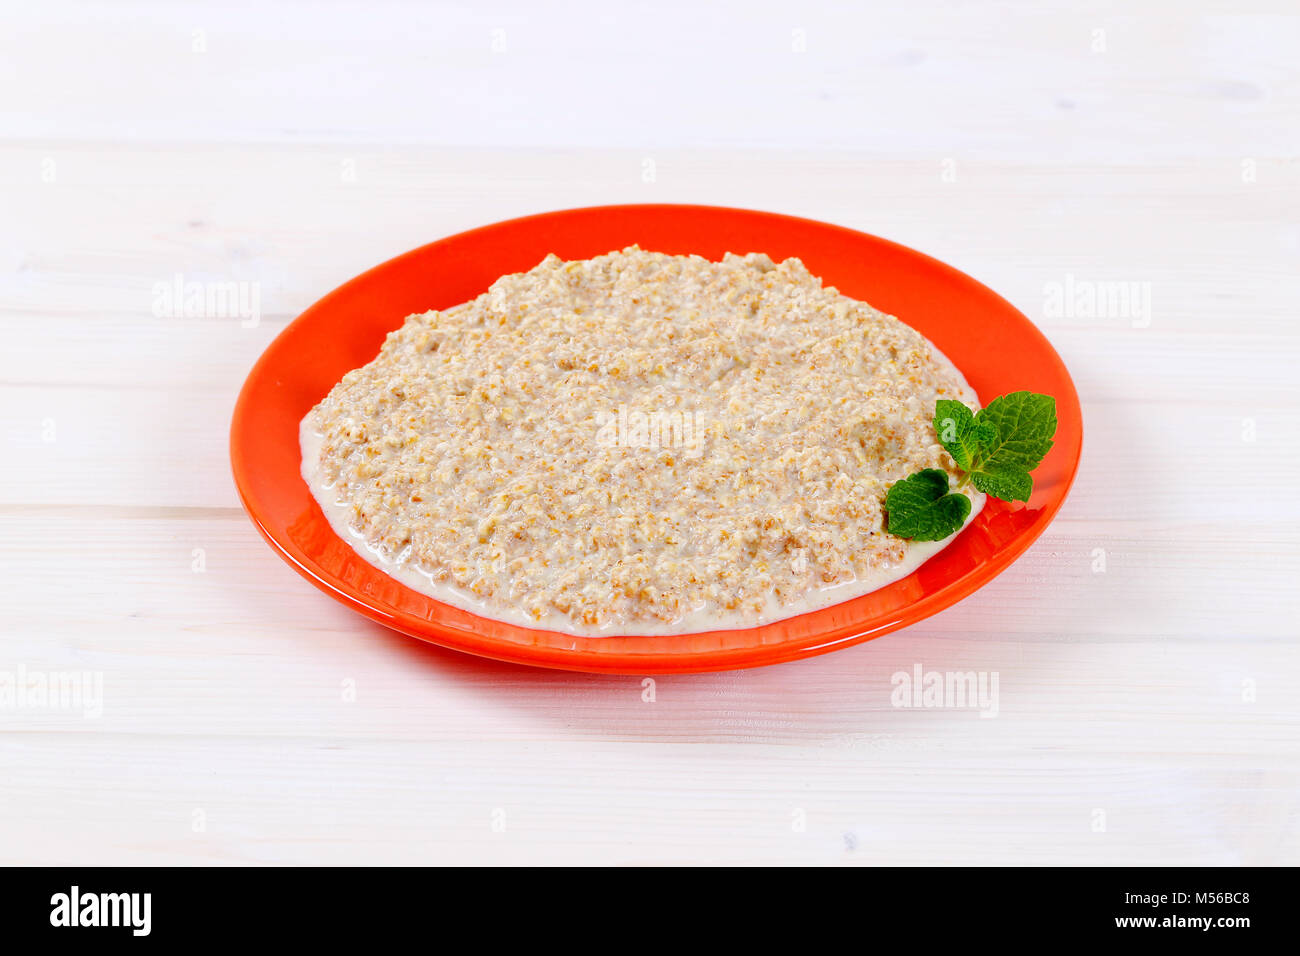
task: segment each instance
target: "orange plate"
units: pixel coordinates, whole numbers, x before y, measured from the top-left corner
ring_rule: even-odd
[[[1075,388],[1059,356],[1030,321],[1002,298],[967,275],[909,248],[846,228],[771,213],[689,205],[628,205],[567,210],[514,219],[433,242],[373,268],[330,293],[286,327],[257,362],[239,395],[232,422],[231,453],[234,476],[245,507],[261,532],[283,558],[326,594],[382,624],[435,644],[501,660],[570,670],[640,674],[723,670],[785,662],[852,645],[922,620],[967,596],[1001,572],[1039,536],[1062,505],[1077,469],[1082,441],[1081,413]],[[479,295],[499,276],[532,268],[549,252],[566,259],[588,258],[634,244],[651,250],[719,259],[726,252],[765,252],[777,261],[794,255],[829,285],[899,317],[931,339],[962,370],[983,401],[1023,388],[1056,396],[1059,420],[1055,446],[1035,474],[1035,488],[1028,506],[992,500],[952,544],[903,580],[841,604],[755,628],[668,636],[584,637],[514,626],[443,604],[404,586],[367,563],[333,532],[300,476],[299,421],[347,371],[372,361],[386,335],[412,313],[447,308]]]

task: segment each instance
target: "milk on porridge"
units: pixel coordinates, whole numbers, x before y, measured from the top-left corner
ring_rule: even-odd
[[[977,398],[958,371],[924,337],[900,321],[821,283],[797,258],[774,264],[766,255],[674,256],[631,248],[586,260],[565,262],[552,254],[529,272],[501,277],[482,296],[453,308],[409,316],[370,364],[348,373],[302,422],[303,475],[332,526],[367,560],[419,591],[492,619],[586,635],[675,633],[754,626],[846,600],[903,577],[951,541],[909,543],[884,531],[883,501],[890,484],[923,468],[955,469],[932,428],[935,400],[949,397],[978,408]],[[985,497],[969,488],[972,520]]]

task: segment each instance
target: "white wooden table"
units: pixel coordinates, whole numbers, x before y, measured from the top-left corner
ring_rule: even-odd
[[[11,863],[1300,863],[1296,585],[1300,548],[1293,482],[1300,459],[1297,305],[1300,301],[1300,22],[1283,3],[1118,5],[1053,13],[1037,4],[916,4],[852,18],[835,2],[570,6],[554,21],[527,6],[209,3],[5,4],[0,38],[0,563],[0,682],[66,673],[102,680],[102,707],[12,697],[0,710],[0,861]],[[505,666],[422,645],[362,620],[305,584],[261,542],[238,505],[225,454],[231,404],[252,361],[290,319],[335,285],[393,254],[470,226],[549,208],[632,201],[706,202],[796,213],[874,232],[943,258],[1006,295],[1044,329],[1070,366],[1086,409],[1085,459],[1071,499],[1040,543],[992,585],[923,625],[837,654],[755,671],[659,679],[650,703],[639,678],[585,676]],[[998,674],[999,715],[891,707],[891,676],[915,667]],[[260,320],[156,316],[153,288],[175,278],[256,283]],[[1118,280],[1150,294],[1150,314],[1067,315],[1053,292]]]

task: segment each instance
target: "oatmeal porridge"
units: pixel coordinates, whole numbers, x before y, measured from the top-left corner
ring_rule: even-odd
[[[937,398],[952,398],[979,407],[965,379],[923,336],[893,317],[824,285],[795,258],[774,264],[765,254],[727,255],[720,262],[630,248],[587,260],[565,262],[552,254],[529,272],[501,277],[482,296],[453,308],[409,316],[370,364],[349,372],[302,422],[303,475],[332,525],[364,558],[419,591],[490,618],[579,634],[655,634],[752,626],[843,601],[905,576],[948,542],[907,542],[886,532],[883,501],[890,484],[924,468],[955,469],[931,425]],[[972,520],[985,498],[969,488]]]

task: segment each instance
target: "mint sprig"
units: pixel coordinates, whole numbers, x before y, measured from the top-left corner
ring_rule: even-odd
[[[914,540],[926,541],[941,540],[960,529],[970,511],[969,499],[960,491],[969,483],[989,496],[1010,501],[1028,501],[1033,489],[1032,470],[1038,466],[1051,447],[1058,423],[1054,397],[1021,390],[997,398],[974,414],[964,403],[947,399],[937,401],[933,425],[940,442],[964,475],[954,491],[949,489],[949,475],[940,469],[927,469],[893,484],[885,500],[889,533]]]

